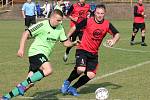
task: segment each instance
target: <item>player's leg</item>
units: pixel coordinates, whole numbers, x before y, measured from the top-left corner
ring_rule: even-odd
[[[141,40],[142,38],[141,46],[147,46],[147,44],[145,42],[145,23],[142,23],[141,26]]]
[[[84,72],[85,74],[79,78],[79,80],[71,86],[69,87],[68,92],[74,96],[78,96],[80,94],[77,93],[77,89],[82,86],[84,85],[89,81],[94,78],[96,74],[96,70],[98,65],[98,56],[96,55],[92,55],[88,53],[87,54],[88,57],[87,58],[88,63],[87,61],[86,66],[86,71]],[[77,70],[84,71],[80,69],[79,69]]]
[[[9,99],[16,96],[20,95],[24,95],[25,90],[26,92],[26,87],[28,87],[31,83],[35,83],[35,82],[40,80],[46,76],[47,76],[52,73],[52,69],[50,63],[49,63],[47,58],[42,54],[38,54],[40,55],[34,55],[36,56],[29,57],[30,66],[34,66],[32,67],[34,68],[30,67],[30,68],[32,68],[31,70],[35,73],[30,77],[29,77],[19,84],[11,91],[7,94],[2,97],[5,97]],[[34,65],[38,66],[39,67],[35,67]],[[40,61],[39,58],[42,58]]]
[[[85,71],[86,61],[85,62],[86,58],[86,54],[80,50],[76,50],[76,64],[74,69],[66,80],[64,80],[64,82],[61,88],[60,87],[60,91],[64,94],[68,92],[67,91],[71,82],[77,78]],[[79,67],[78,69],[78,66],[83,66],[81,68]]]
[[[67,47],[65,53],[63,57],[64,62],[66,62],[68,60],[68,56],[72,47]],[[76,30],[71,36],[70,38],[73,43],[76,39],[77,37],[77,35]]]
[[[134,40],[137,32],[138,32],[139,28],[139,25],[137,23],[133,23],[133,32],[131,38],[130,45],[134,45],[135,44]]]
[[[26,16],[25,21],[25,30],[27,30],[29,28],[30,24],[30,17],[28,16]]]

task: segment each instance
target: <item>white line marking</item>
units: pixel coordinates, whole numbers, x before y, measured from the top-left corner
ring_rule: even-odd
[[[136,52],[145,53],[150,52],[150,51],[146,51],[138,50],[132,50],[120,48],[118,48],[107,46],[106,42],[103,42],[103,46],[109,48],[118,50],[131,52]]]
[[[103,78],[114,75],[115,74],[116,74],[126,71],[139,67],[141,67],[142,66],[150,63],[150,61],[146,61],[132,66],[131,66],[121,69],[118,70],[107,74],[103,75],[99,77],[97,77],[90,81],[89,83]]]
[[[150,63],[150,61],[146,61],[132,66],[131,66],[121,69],[118,70],[104,75],[97,77],[91,80],[89,83],[91,83],[97,80],[105,78],[113,75],[127,71],[135,68],[140,67],[142,66]],[[54,94],[58,92],[58,91],[54,92],[48,93],[44,95],[41,95],[39,98],[39,99],[42,98],[43,99],[47,99],[52,100],[55,98],[43,98],[41,97],[46,97],[46,96]],[[58,98],[61,100],[72,100],[70,99],[74,100],[78,100],[75,98],[76,99],[72,98]],[[24,97],[19,97],[17,98],[28,99],[33,99],[36,97],[26,97],[22,96]],[[80,98],[80,100],[85,100],[81,98]],[[82,86],[82,88],[83,88],[83,87]],[[91,100],[92,100],[92,99],[91,98]],[[38,98],[37,98],[37,99],[38,99]]]

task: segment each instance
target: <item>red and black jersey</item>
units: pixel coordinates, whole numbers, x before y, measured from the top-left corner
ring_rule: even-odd
[[[98,23],[95,21],[94,17],[93,17],[86,19],[81,22],[80,23],[76,25],[76,29],[79,30],[82,28],[84,28],[83,33],[82,39],[81,40],[81,44],[79,44],[78,49],[82,49],[92,53],[94,54],[98,54],[98,50],[104,37],[106,36],[107,32],[111,34],[112,35],[116,35],[114,34],[119,33],[117,29],[107,20],[104,20]]]
[[[144,23],[144,15],[143,17],[142,12],[144,12],[144,5],[142,4],[136,4],[134,7],[134,23]]]
[[[69,10],[67,14],[68,15],[72,16],[73,17],[78,17],[78,18],[77,22],[71,21],[70,26],[71,24],[71,27],[78,23],[80,23],[83,19],[87,18],[88,13],[90,10],[90,5],[85,3],[86,4],[82,4],[79,2],[77,3],[72,5]]]

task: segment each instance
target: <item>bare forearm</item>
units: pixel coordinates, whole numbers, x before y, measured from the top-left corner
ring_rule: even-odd
[[[114,35],[113,40],[115,43],[120,39],[120,34],[118,33]]]
[[[20,46],[19,47],[20,49],[24,50],[25,44],[28,37],[29,33],[30,32],[26,31],[24,32],[23,32],[20,42]]]

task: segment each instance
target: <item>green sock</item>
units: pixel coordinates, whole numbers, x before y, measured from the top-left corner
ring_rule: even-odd
[[[43,72],[41,71],[37,71],[37,72],[33,74],[33,75],[22,82],[20,84],[26,87],[31,83],[33,83],[43,78],[44,76]],[[17,87],[14,88],[14,89],[7,94],[5,95],[4,96],[8,98],[11,98],[15,96],[19,95],[19,92]]]
[[[31,83],[33,83],[43,78],[44,76],[43,72],[39,71],[38,71],[35,73],[30,77],[22,82],[21,84],[26,87]]]
[[[10,99],[11,98],[16,96],[19,95],[19,92],[17,87],[14,88],[14,89],[7,94],[5,95],[4,96]]]

